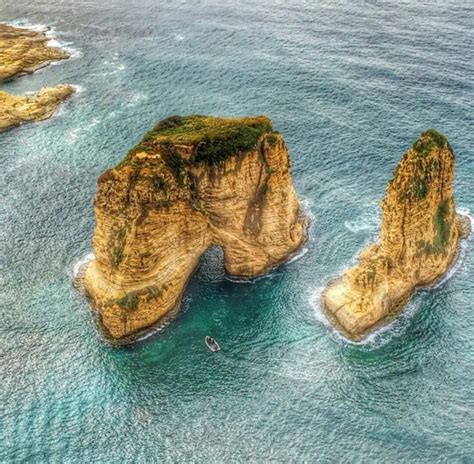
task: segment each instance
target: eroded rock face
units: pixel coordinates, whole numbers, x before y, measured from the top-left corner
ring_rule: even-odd
[[[382,226],[380,243],[372,245],[361,253],[358,265],[350,269],[340,278],[330,283],[323,294],[323,305],[331,321],[347,335],[353,338],[362,338],[372,329],[397,314],[417,287],[431,284],[446,272],[456,256],[460,238],[469,233],[469,222],[456,214],[453,193],[455,158],[452,150],[446,138],[432,129],[424,133],[402,158],[387,188],[386,195],[382,202]]]
[[[95,259],[88,266],[84,276],[85,288],[99,311],[102,324],[113,338],[120,338],[152,325],[179,305],[183,291],[201,256],[212,245],[223,247],[226,272],[235,276],[251,278],[265,273],[283,261],[301,245],[305,237],[304,219],[301,214],[298,199],[292,184],[288,151],[281,134],[273,131],[270,120],[264,117],[232,119],[191,116],[169,118],[161,122],[134,148],[120,165],[104,173],[99,179],[95,201],[96,227],[93,243]]]
[[[74,93],[74,87],[67,85],[60,85],[50,88],[45,88],[32,95],[24,96],[14,96],[6,92],[0,91],[0,132],[21,124],[25,122],[38,121],[46,119],[52,116],[62,102]]]
[[[48,65],[52,62],[69,58],[71,56],[64,49],[48,46],[49,39],[43,31],[37,31],[25,28],[20,28],[4,24],[0,24],[0,82],[2,82],[24,74],[30,74],[40,68]]]

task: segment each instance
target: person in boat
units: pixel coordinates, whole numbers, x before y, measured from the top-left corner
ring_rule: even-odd
[[[206,336],[206,340],[205,338],[206,343],[211,350],[216,351],[220,349],[219,345],[217,343],[212,337],[208,336]]]

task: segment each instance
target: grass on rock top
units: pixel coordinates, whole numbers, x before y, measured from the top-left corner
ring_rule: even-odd
[[[447,144],[450,151],[451,148],[446,137],[438,132],[434,129],[429,129],[421,134],[420,138],[417,140],[413,146],[413,148],[419,156],[425,157],[435,148],[443,149]]]
[[[115,169],[119,169],[127,163],[133,154],[142,151],[153,151],[153,145],[157,144],[166,146],[185,145],[196,147],[193,162],[200,162],[204,161],[211,164],[224,160],[233,155],[248,151],[254,147],[260,137],[264,134],[273,131],[271,121],[265,116],[236,118],[223,118],[199,115],[191,115],[189,116],[172,116],[159,122],[151,131],[147,132],[142,140],[128,153],[126,157]]]
[[[438,172],[440,168],[440,162],[435,151],[434,156],[430,156],[435,149],[442,150],[446,148],[452,153],[452,149],[446,137],[438,132],[434,129],[430,129],[423,132],[417,140],[407,152],[402,156],[402,161],[407,160],[414,166],[415,173],[406,187],[403,192],[400,192],[400,197],[402,201],[408,199],[423,199],[427,196],[430,186],[430,179],[437,176],[432,174]],[[393,178],[390,183],[396,180],[400,172],[400,162],[393,173]]]

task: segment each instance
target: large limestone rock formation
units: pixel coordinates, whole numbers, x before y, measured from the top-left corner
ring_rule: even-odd
[[[74,87],[67,85],[59,85],[52,88],[44,88],[35,94],[27,96],[15,96],[11,95],[6,92],[0,91],[0,132],[12,127],[19,125],[25,122],[36,121],[47,119],[52,116],[62,102],[74,93]]]
[[[432,129],[425,132],[403,157],[388,185],[386,195],[382,202],[382,226],[380,244],[373,244],[361,253],[358,265],[347,271],[343,277],[331,282],[323,294],[323,305],[331,321],[348,336],[355,339],[362,338],[372,329],[394,317],[407,301],[417,287],[431,284],[446,272],[456,256],[460,238],[468,234],[469,222],[456,214],[453,193],[455,158],[452,150],[446,138]]]
[[[234,276],[251,278],[265,273],[283,261],[301,245],[305,237],[304,219],[292,184],[288,151],[281,134],[273,131],[270,120],[265,117],[227,119],[202,116],[175,117],[160,122],[127,156],[118,166],[104,173],[99,179],[95,202],[96,228],[93,241],[95,260],[88,265],[84,277],[84,286],[99,312],[102,323],[109,335],[117,339],[153,325],[179,305],[183,291],[201,256],[212,245],[223,247],[226,272]]]
[[[42,67],[49,65],[51,62],[66,59],[70,57],[69,53],[62,49],[57,47],[52,47],[48,45],[49,40],[44,31],[38,31],[25,28],[20,28],[4,24],[0,24],[0,82],[2,82],[24,74],[30,74]]]

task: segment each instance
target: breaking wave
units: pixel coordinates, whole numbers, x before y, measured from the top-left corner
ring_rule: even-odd
[[[73,277],[76,278],[78,277],[80,273],[82,268],[88,263],[94,259],[94,255],[91,251],[85,255],[73,265],[72,272]]]

